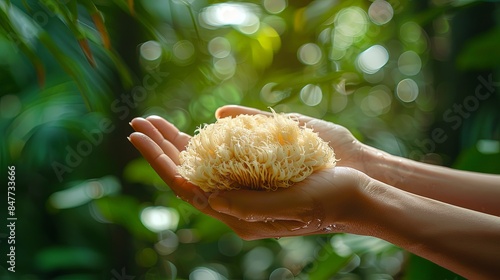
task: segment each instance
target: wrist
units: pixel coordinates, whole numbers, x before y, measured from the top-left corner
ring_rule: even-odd
[[[363,225],[363,220],[370,208],[365,205],[371,199],[368,190],[373,179],[356,169],[345,167],[335,167],[333,175],[332,182],[335,182],[331,189],[332,195],[323,195],[323,199],[330,197],[335,197],[334,201],[324,201],[324,208],[326,216],[325,222],[341,232],[352,233],[357,233],[359,227]],[[343,191],[339,191],[340,186],[347,186]]]
[[[362,161],[364,166],[364,170],[367,175],[377,180],[398,188],[403,185],[405,181],[414,171],[415,167],[411,160],[396,156],[369,146],[364,145],[363,150],[363,154],[364,156]]]

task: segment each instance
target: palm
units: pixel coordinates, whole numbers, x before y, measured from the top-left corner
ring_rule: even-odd
[[[206,193],[177,174],[176,167],[179,163],[179,152],[184,150],[191,137],[179,131],[176,127],[159,117],[150,117],[146,119],[136,118],[131,123],[136,132],[130,135],[131,141],[160,176],[179,197],[188,202],[202,212],[223,221],[242,237],[248,239],[314,234],[321,233],[326,222],[322,213],[331,213],[333,209],[322,209],[331,205],[341,206],[352,184],[345,182],[346,178],[350,183],[350,175],[345,176],[352,171],[344,172],[339,168],[325,170],[315,173],[300,183],[291,188],[279,190],[275,192],[249,191],[244,190],[235,192]],[[224,197],[238,206],[234,211],[229,213],[220,209],[215,210],[210,207],[212,202],[216,207],[218,199]],[[327,191],[335,191],[335,195],[327,195],[336,199],[327,203],[319,203],[320,198],[324,198]],[[332,180],[334,176],[337,183],[337,188],[332,188]]]

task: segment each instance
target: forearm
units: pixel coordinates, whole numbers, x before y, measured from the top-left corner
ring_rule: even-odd
[[[409,192],[458,206],[498,216],[500,216],[500,175],[485,174],[456,170],[450,168],[423,163],[395,156],[382,152],[367,148],[369,150],[365,165],[366,173],[371,177],[390,185]]]
[[[500,260],[500,218],[490,215],[458,207],[416,195],[393,188],[379,181],[373,180],[366,189],[366,194],[361,202],[359,213],[364,213],[359,219],[355,227],[350,229],[352,233],[374,236],[388,241],[464,276],[472,279],[493,278],[500,274],[500,268],[497,264]]]

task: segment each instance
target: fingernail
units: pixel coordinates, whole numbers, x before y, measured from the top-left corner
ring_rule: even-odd
[[[130,143],[131,141],[131,139],[128,135],[127,138]]]
[[[230,204],[228,200],[222,197],[218,196],[211,196],[209,199],[209,203],[212,208],[217,211],[222,212],[228,212],[229,208],[230,208]]]

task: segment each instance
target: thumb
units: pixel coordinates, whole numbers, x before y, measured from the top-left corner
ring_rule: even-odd
[[[265,115],[271,115],[271,113],[269,112],[263,111],[253,108],[236,105],[227,105],[217,109],[215,113],[216,118],[218,119],[231,116],[231,117],[235,117],[239,115],[245,114],[250,115],[264,114]]]

